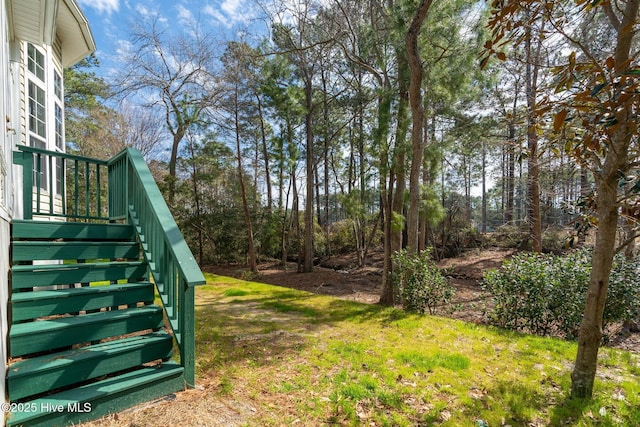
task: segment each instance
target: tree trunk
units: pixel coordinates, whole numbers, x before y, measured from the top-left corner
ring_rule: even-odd
[[[168,203],[171,208],[174,204],[176,179],[176,172],[177,160],[180,142],[181,142],[187,130],[179,126],[175,133],[173,133],[173,139],[170,159],[169,164],[169,171],[168,194]]]
[[[588,398],[592,396],[597,366],[597,358],[602,334],[603,314],[614,254],[618,215],[618,181],[621,174],[626,174],[629,168],[628,153],[632,137],[636,128],[634,105],[621,103],[617,108],[613,108],[618,125],[611,130],[611,140],[606,152],[602,168],[595,176],[597,194],[596,198],[598,221],[598,228],[592,262],[592,268],[586,300],[585,310],[578,337],[578,350],[572,375],[571,396],[575,398]],[[630,51],[635,33],[632,28],[636,21],[640,4],[640,0],[631,0],[626,3],[622,16],[622,20],[613,25],[617,32],[616,46],[614,55],[617,76],[622,76],[629,68]],[[616,91],[624,90],[623,84]],[[613,99],[621,99],[618,95]]]
[[[389,177],[389,188],[391,196],[391,202],[390,257],[403,248],[403,231],[406,224],[404,212],[406,183],[406,153],[407,147],[406,136],[408,128],[408,121],[407,108],[409,100],[408,95],[408,69],[405,52],[399,52],[398,61],[399,74],[398,83],[398,92],[397,123],[395,135],[395,146],[391,169]]]
[[[312,111],[313,107],[312,90],[312,82],[310,77],[305,78],[305,104],[307,110],[305,114],[306,148],[306,187],[305,210],[305,228],[304,251],[304,263],[303,272],[308,273],[313,271],[314,241],[313,243],[314,229],[314,152],[314,138],[312,126]]]
[[[195,158],[195,151],[192,143],[189,147],[191,153],[192,169],[192,181],[194,196],[194,200],[197,222],[198,253],[198,261],[199,265],[204,265],[204,236],[202,222],[202,212],[199,191],[199,173]]]
[[[537,93],[537,82],[540,57],[541,42],[537,34],[536,37],[535,53],[532,41],[533,35],[529,28],[525,42],[526,56],[526,88],[527,110],[527,132],[528,150],[529,150],[527,162],[528,168],[528,195],[530,227],[530,232],[533,244],[533,252],[542,252],[542,233],[540,203],[539,172],[538,153],[538,136],[536,127],[537,123],[536,115]]]
[[[486,144],[483,139],[482,146],[482,218],[481,231],[484,235],[487,231],[487,207],[486,184]]]
[[[327,252],[331,253],[329,233],[329,208],[330,200],[329,177],[329,154],[331,133],[330,118],[330,108],[328,96],[327,79],[323,71],[321,74],[323,89],[323,119],[324,123],[323,152],[323,179],[324,199],[323,197],[324,210],[321,223],[325,237]],[[318,199],[318,207],[320,204],[320,199]]]
[[[257,262],[251,218],[247,200],[243,174],[242,161],[242,154],[240,140],[239,106],[238,97],[238,92],[239,88],[236,85],[235,92],[235,103],[234,110],[235,130],[237,157],[237,171],[241,195],[243,210],[248,241],[248,267],[251,272],[257,272]]]
[[[422,138],[424,107],[423,109],[422,95],[423,68],[419,54],[418,43],[418,36],[432,4],[432,0],[421,0],[410,26],[406,36],[406,46],[408,63],[410,70],[409,98],[412,112],[412,155],[409,182],[409,196],[410,200],[407,218],[407,250],[411,253],[416,253],[418,249],[418,238],[420,191],[420,168],[422,164],[424,147]]]
[[[262,106],[262,102],[260,96],[256,94],[257,103],[260,122],[260,126],[262,147],[262,154],[264,159],[265,177],[266,184],[267,190],[267,210],[270,215],[272,212],[273,201],[272,200],[272,188],[270,172],[269,159],[270,158],[267,143],[264,116]]]
[[[391,193],[387,187],[387,179],[390,174],[388,165],[389,157],[389,148],[387,138],[389,132],[391,117],[391,92],[389,80],[385,78],[383,88],[379,90],[378,96],[377,117],[377,125],[375,133],[375,144],[379,149],[380,191],[380,199],[382,220],[384,253],[382,279],[382,291],[380,296],[379,303],[383,305],[393,305],[393,285],[390,276],[392,267],[391,262],[391,219],[392,215],[391,202]]]
[[[514,221],[514,205],[515,183],[515,125],[510,123],[509,126],[509,140],[507,148],[507,169],[506,200],[505,219],[505,223],[509,224]]]
[[[419,216],[419,225],[418,234],[419,232],[418,241],[418,251],[421,252],[425,250],[426,246],[426,240],[428,224],[427,219],[426,213],[422,212]],[[422,175],[422,184],[425,189],[429,183],[429,171],[426,162],[423,164]],[[426,136],[425,139],[426,142]]]
[[[515,154],[516,134],[515,117],[517,113],[519,88],[520,88],[519,81],[517,78],[514,87],[514,96],[511,114],[512,118],[508,120],[507,154],[506,179],[506,206],[504,219],[506,224],[510,224],[514,219],[514,204],[515,182]]]
[[[391,258],[395,253],[402,249],[403,243],[404,213],[404,198],[406,186],[405,172],[406,148],[406,135],[408,127],[407,114],[407,106],[408,102],[406,57],[400,51],[398,59],[399,76],[398,83],[398,90],[397,125],[395,135],[395,147],[391,170],[389,172],[387,202],[389,210],[385,223],[385,231],[388,235],[388,245],[385,245],[385,263],[387,263],[388,274],[381,294],[380,305],[394,305],[394,288],[391,276],[394,268]]]
[[[297,180],[295,172],[295,165],[292,165],[291,180],[293,187],[293,196],[292,219],[292,225],[295,231],[296,239],[296,246],[298,251],[297,258],[297,272],[301,274],[304,270],[303,267],[304,249],[302,243],[302,235],[300,221],[300,207],[298,190],[297,185]]]
[[[602,336],[603,314],[615,248],[616,235],[618,218],[618,211],[616,202],[617,196],[618,171],[624,164],[620,157],[626,158],[626,149],[618,154],[616,148],[612,147],[608,151],[604,169],[600,177],[595,178],[598,190],[597,201],[598,229],[592,259],[592,267],[586,299],[586,305],[578,336],[578,351],[573,372],[571,376],[572,380],[571,393],[572,397],[584,398],[592,396],[593,388],[597,366],[597,357]]]
[[[286,132],[287,150],[291,150],[289,156],[285,156],[285,145],[283,140],[282,142],[279,163],[278,183],[279,187],[279,202],[278,200],[279,211],[283,211],[281,245],[281,264],[286,269],[290,244],[290,234],[293,224],[287,227],[287,216],[289,197],[292,185],[295,184],[295,162],[290,158],[295,157],[290,154],[294,151],[289,147],[293,146],[293,132],[290,118],[287,113],[285,117]],[[287,190],[285,203],[283,203],[283,195],[285,164],[285,157],[289,157],[292,162],[292,167],[291,178]],[[291,222],[293,222],[293,214],[297,215],[297,194],[294,186],[294,209],[292,209]]]
[[[367,97],[358,95],[357,116],[358,123],[357,126],[358,131],[357,142],[357,146],[359,161],[358,176],[359,174],[359,202],[363,209],[357,211],[357,215],[360,226],[356,238],[358,241],[359,250],[358,259],[360,267],[364,267],[366,249],[368,245],[366,242],[366,226],[367,222],[366,215],[364,208],[367,204],[366,195],[366,169],[365,146],[365,132],[364,128],[365,118],[365,109],[362,101]],[[362,73],[358,73],[358,92],[362,93]]]

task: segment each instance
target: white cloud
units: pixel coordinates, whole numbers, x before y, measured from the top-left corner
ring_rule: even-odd
[[[219,23],[229,28],[231,27],[231,24],[223,14],[218,10],[209,5],[208,5],[203,8],[203,13],[211,17]]]
[[[134,7],[135,12],[139,14],[142,19],[157,19],[158,22],[162,23],[166,23],[168,22],[167,18],[163,16],[157,9],[149,7],[141,3],[137,3]]]
[[[193,13],[182,5],[177,5],[178,13],[177,17],[180,23],[184,25],[193,25],[195,21],[195,19]]]
[[[242,4],[242,0],[225,0],[221,5],[221,9],[225,12],[232,17],[236,17],[238,15],[238,11],[240,7]]]
[[[253,15],[252,10],[252,6],[245,0],[224,0],[217,9],[210,5],[206,5],[202,10],[203,14],[210,16],[220,23],[230,29],[234,24],[241,23],[245,23],[249,21]]]
[[[113,12],[118,12],[119,8],[119,0],[79,0],[80,4],[85,7],[90,7],[94,9],[99,13],[103,13],[110,14]]]
[[[121,39],[116,41],[116,45],[115,52],[118,56],[123,57],[130,55],[133,50],[133,45],[129,40]]]
[[[142,16],[143,17],[147,17],[154,16],[156,13],[142,4],[136,4],[135,7],[136,12]]]

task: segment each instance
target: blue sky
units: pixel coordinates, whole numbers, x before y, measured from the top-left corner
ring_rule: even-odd
[[[239,29],[254,25],[258,14],[253,0],[77,0],[88,20],[97,46],[96,54],[102,65],[99,74],[107,75],[112,67],[117,67],[118,51],[128,44],[129,36],[129,30],[131,23],[138,19],[153,16],[157,16],[161,21],[166,22],[168,27],[176,31],[188,27],[189,22],[199,21],[200,25],[220,32],[221,38],[228,39]]]

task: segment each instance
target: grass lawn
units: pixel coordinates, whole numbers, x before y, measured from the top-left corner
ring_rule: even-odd
[[[293,425],[484,426],[611,425],[640,426],[640,355],[603,348],[600,352],[600,363],[594,400],[588,401],[570,400],[567,394],[576,347],[573,343],[524,335],[444,318],[411,315],[399,310],[361,304],[289,289],[206,274],[207,284],[196,290],[197,389],[178,394],[174,399],[113,416],[92,425],[200,425],[205,426],[228,425],[267,426]]]

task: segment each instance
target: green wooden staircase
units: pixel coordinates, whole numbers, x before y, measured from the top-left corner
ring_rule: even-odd
[[[76,188],[76,194],[66,198],[73,209],[61,209],[41,202],[46,197],[38,194],[25,196],[25,219],[12,221],[12,254],[8,375],[6,381],[11,413],[7,418],[8,426],[62,426],[92,419],[181,390],[194,385],[194,286],[205,283],[139,153],[129,148],[108,163],[26,147],[22,147],[13,161],[24,166],[25,188],[33,188],[36,193],[42,191],[40,182],[29,182],[34,175],[37,181],[41,156],[57,157],[77,168],[83,161],[85,169],[71,173],[75,181],[65,187]],[[96,180],[92,191],[89,175],[100,177],[100,167],[106,168],[107,183]],[[33,220],[34,216],[46,216],[50,219],[69,218],[83,222]],[[83,190],[96,196],[94,201],[78,196]],[[179,357],[174,357],[174,346],[180,350]],[[101,192],[108,201],[100,203]]]

